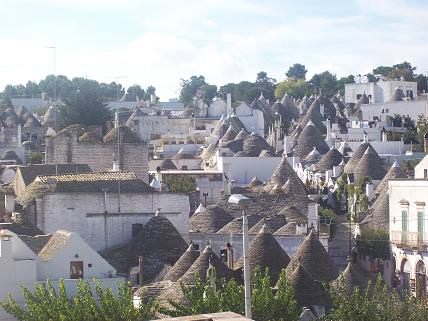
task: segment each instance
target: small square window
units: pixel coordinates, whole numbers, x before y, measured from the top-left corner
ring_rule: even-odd
[[[92,268],[92,264],[90,263],[88,263],[88,268]]]

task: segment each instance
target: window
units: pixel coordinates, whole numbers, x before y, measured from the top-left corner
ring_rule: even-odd
[[[136,237],[139,234],[143,231],[143,225],[139,223],[135,223],[137,224],[132,224],[132,238]]]
[[[188,166],[186,165],[182,165],[182,170],[188,170]]]
[[[421,210],[418,210],[417,214],[418,226],[418,241],[420,242],[424,240],[424,212],[421,208]]]
[[[427,178],[428,176],[428,169],[424,169],[424,178]]]
[[[407,241],[408,223],[408,214],[407,210],[402,210],[402,241]]]
[[[389,113],[389,109],[385,109],[385,113]]]
[[[361,94],[357,94],[357,97],[356,95],[357,101],[362,95]]]
[[[193,246],[196,251],[196,252],[200,253],[200,248],[199,244],[197,244],[193,243]]]
[[[70,262],[70,279],[78,279],[83,278],[83,261],[74,261]]]
[[[220,252],[220,258],[223,263],[227,263],[227,249],[222,249]]]

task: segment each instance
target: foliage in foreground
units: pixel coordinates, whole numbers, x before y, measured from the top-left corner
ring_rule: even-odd
[[[326,321],[400,321],[404,320],[411,321],[424,321],[428,320],[428,307],[426,299],[420,300],[416,299],[410,293],[404,293],[401,297],[396,290],[391,290],[383,283],[380,274],[374,284],[369,282],[367,289],[363,290],[355,288],[353,293],[346,295],[334,288],[329,289],[333,307],[321,320]]]
[[[390,257],[390,251],[389,232],[380,230],[364,229],[361,234],[356,240],[356,245],[358,249],[358,253],[366,256],[388,260]]]
[[[40,321],[44,320],[55,321],[75,321],[80,320],[103,321],[135,321],[148,320],[153,318],[157,309],[157,305],[152,302],[143,302],[138,309],[134,307],[132,298],[133,296],[131,284],[127,283],[119,282],[117,286],[117,294],[114,294],[111,288],[103,289],[101,285],[98,281],[94,280],[95,288],[95,295],[93,295],[89,282],[86,280],[79,280],[77,284],[77,295],[71,299],[67,295],[63,280],[60,280],[57,290],[48,280],[45,284],[37,284],[32,292],[23,286],[22,290],[25,306],[20,306],[9,293],[9,299],[0,301],[0,305],[4,310],[17,319],[21,321]]]
[[[228,280],[216,278],[215,285],[215,292],[208,281],[204,282],[197,275],[195,287],[189,287],[182,285],[182,290],[186,299],[189,304],[182,304],[169,299],[169,303],[173,308],[160,307],[160,312],[173,317],[230,311],[243,315],[245,314],[244,297],[244,287],[240,285],[234,280]],[[287,281],[285,275],[285,270],[282,271],[279,279],[277,292],[273,293],[271,286],[269,275],[267,269],[263,275],[257,268],[253,277],[252,296],[252,307],[253,319],[260,321],[291,321],[299,319],[300,311],[294,298],[294,292],[291,286]]]

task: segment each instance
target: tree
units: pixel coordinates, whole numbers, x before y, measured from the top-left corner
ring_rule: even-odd
[[[372,72],[375,75],[383,75],[385,77],[389,77],[389,75],[393,68],[389,66],[379,66],[375,68],[374,68]]]
[[[111,288],[103,289],[98,281],[94,280],[95,286],[95,295],[93,295],[89,282],[81,279],[77,281],[77,292],[76,296],[71,298],[67,295],[63,280],[61,279],[58,286],[58,291],[48,280],[45,284],[37,283],[33,291],[23,287],[22,289],[25,305],[18,304],[9,293],[8,300],[0,300],[0,306],[8,313],[20,321],[41,321],[39,320],[66,321],[85,320],[102,321],[106,320],[115,321],[136,321],[153,319],[157,308],[157,304],[150,301],[143,301],[138,308],[134,307],[132,287],[130,283],[119,282],[117,286],[117,294],[114,294]]]
[[[181,86],[180,93],[180,99],[183,104],[186,105],[190,104],[194,99],[198,89],[200,89],[206,84],[204,76],[200,75],[201,76],[191,76],[190,79],[184,80],[186,79],[181,79],[180,88]]]
[[[428,77],[422,74],[418,74],[415,79],[417,82],[417,88],[418,92],[428,92]]]
[[[343,77],[338,80],[336,86],[338,91],[343,95],[344,93],[345,88],[345,84],[351,84],[355,82],[354,76],[352,75],[348,75],[347,77]]]
[[[93,125],[105,126],[106,121],[111,120],[111,111],[107,109],[105,104],[100,96],[90,88],[85,87],[80,89],[72,95],[63,99],[64,104],[61,108],[60,114],[62,119],[63,127],[75,124],[80,124],[88,126]]]
[[[30,81],[28,81],[25,86],[25,90],[26,96],[32,97],[39,96],[41,93],[39,86],[36,82]]]
[[[285,94],[286,93],[289,95],[293,97],[298,97],[302,98],[310,93],[310,88],[307,82],[302,79],[298,80],[296,80],[288,79],[277,84],[276,88],[275,89],[275,97],[279,99],[281,99]]]
[[[391,79],[399,79],[402,77],[407,81],[413,81],[414,79],[414,72],[416,69],[416,67],[413,67],[410,62],[405,61],[404,62],[392,66],[392,70],[390,72],[388,76]]]
[[[4,96],[2,100],[1,105],[4,108],[12,108],[13,106],[11,99],[10,100],[9,96]]]
[[[417,133],[419,141],[419,143],[423,144],[424,142],[424,138],[428,131],[428,121],[426,117],[422,114],[420,114],[416,122]]]
[[[375,258],[380,258],[386,260],[390,259],[390,252],[389,231],[376,230],[370,229],[363,229],[360,236],[356,240],[356,245],[358,249],[358,253],[367,256]]]
[[[336,94],[337,88],[337,80],[336,75],[332,74],[328,71],[325,71],[319,74],[316,74],[311,78],[310,83],[314,85],[317,89],[321,88],[322,94],[328,97],[331,97]]]
[[[298,80],[305,80],[305,78],[307,71],[304,64],[296,63],[289,67],[289,68],[286,74],[286,75],[289,79]]]
[[[134,85],[129,87],[127,90],[127,96],[129,96],[125,99],[128,101],[136,101],[140,99],[143,99],[145,95],[145,93],[144,89],[142,89],[140,85],[134,84]]]
[[[75,93],[76,89],[71,80],[69,80],[66,76],[62,75],[49,75],[44,79],[39,82],[39,87],[42,92],[46,92],[50,98],[56,98],[60,99],[71,96]]]
[[[144,94],[142,98],[144,99],[142,100],[148,101],[146,100],[151,100],[151,96],[154,95],[156,101],[160,98],[156,96],[156,88],[153,86],[148,86],[146,89]]]
[[[10,98],[14,98],[18,96],[18,93],[16,87],[11,85],[7,85],[4,89],[3,94],[8,97]]]
[[[321,319],[321,321],[334,321],[341,320],[364,321],[368,320],[373,321],[399,321],[403,320],[422,321],[428,320],[427,299],[416,299],[412,294],[405,292],[401,295],[394,289],[389,289],[387,285],[383,283],[381,276],[379,274],[374,284],[370,281],[366,289],[361,289],[356,288],[350,293],[339,291],[337,287],[329,286],[329,291],[332,302],[332,307]],[[340,281],[338,287],[344,286]]]
[[[204,282],[196,275],[196,284],[192,287],[187,287],[182,284],[182,290],[188,304],[181,304],[172,300],[168,300],[173,309],[161,307],[160,312],[167,315],[175,317],[189,315],[230,311],[244,315],[244,289],[242,285],[237,284],[235,280],[215,279],[215,291],[209,281]],[[285,276],[285,270],[282,271],[279,279],[277,292],[274,294],[271,287],[270,278],[267,270],[263,273],[257,268],[254,275],[252,290],[252,304],[253,319],[261,321],[267,321],[286,320],[288,321],[299,320],[300,311],[295,300],[293,288],[288,283]],[[215,277],[215,270],[213,273]]]
[[[188,175],[164,175],[163,180],[164,183],[168,186],[170,191],[173,192],[177,192],[188,193],[196,190],[197,186],[196,182],[194,178]]]

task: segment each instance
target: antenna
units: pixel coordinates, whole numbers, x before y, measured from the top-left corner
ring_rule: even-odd
[[[52,46],[45,47],[52,50],[52,56],[53,70],[53,74],[55,77],[54,90],[54,94],[55,102],[57,99],[57,88],[56,71],[56,46],[52,45]]]

